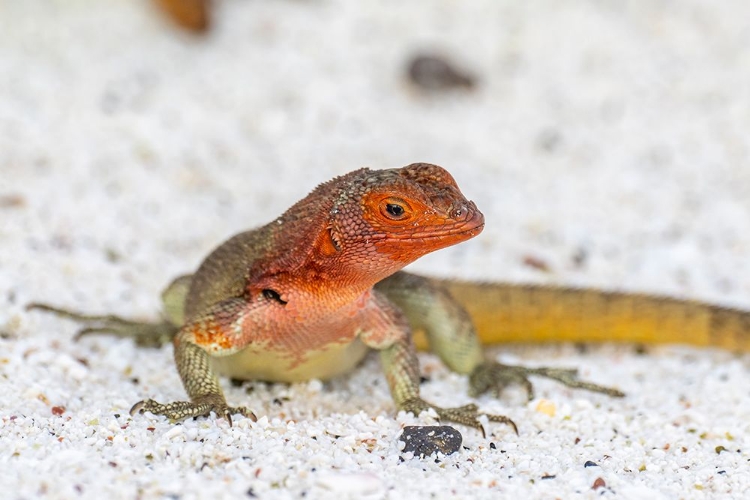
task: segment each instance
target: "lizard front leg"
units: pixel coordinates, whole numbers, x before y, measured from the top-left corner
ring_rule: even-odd
[[[476,396],[488,391],[498,393],[511,384],[521,385],[525,390],[529,399],[533,398],[533,387],[528,377],[532,375],[553,379],[567,386],[601,393],[621,398],[624,394],[619,390],[578,379],[577,370],[542,367],[535,368],[502,364],[485,358],[470,316],[443,286],[430,279],[400,271],[379,283],[375,288],[404,311],[412,327],[425,331],[432,349],[450,369],[456,372],[469,375],[470,395]]]
[[[507,416],[481,413],[476,404],[470,404],[459,407],[447,408],[439,407],[422,399],[419,393],[419,362],[416,354],[416,350],[409,336],[405,336],[390,346],[380,351],[381,361],[392,396],[399,409],[419,415],[421,412],[433,409],[441,420],[446,420],[476,428],[484,434],[484,428],[479,420],[480,416],[485,415],[489,421],[504,423],[510,425],[517,434],[518,432],[516,424]]]
[[[211,366],[210,355],[223,356],[235,353],[241,349],[238,336],[239,328],[246,302],[241,299],[228,299],[217,304],[197,318],[188,322],[180,331],[174,341],[174,356],[179,375],[190,400],[167,403],[160,403],[151,399],[136,403],[131,410],[131,414],[147,412],[165,416],[174,422],[191,417],[207,416],[212,412],[226,419],[232,426],[231,414],[239,414],[257,420],[253,412],[244,407],[232,407],[227,404],[217,376]]]
[[[441,420],[450,421],[476,428],[484,434],[484,429],[478,418],[484,414],[489,421],[509,424],[517,434],[517,428],[514,422],[506,416],[481,413],[476,405],[472,404],[459,407],[443,408],[430,403],[420,397],[420,371],[418,358],[407,320],[400,311],[391,304],[387,299],[376,292],[373,299],[379,306],[370,314],[369,323],[361,337],[365,344],[380,351],[380,358],[392,397],[398,409],[417,415],[432,408]]]

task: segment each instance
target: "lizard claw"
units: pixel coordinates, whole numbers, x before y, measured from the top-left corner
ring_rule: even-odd
[[[535,397],[533,387],[528,378],[530,374],[555,380],[569,387],[601,393],[614,397],[623,397],[624,393],[617,389],[579,380],[577,370],[546,367],[532,368],[520,366],[507,365],[492,361],[487,361],[478,366],[470,375],[469,379],[470,389],[470,395],[477,396],[491,390],[498,396],[506,386],[514,384],[522,385],[526,392],[529,401]]]
[[[204,402],[195,402],[181,401],[163,404],[151,399],[138,402],[131,408],[130,413],[132,417],[137,413],[149,412],[156,415],[164,415],[172,421],[178,421],[192,417],[207,416],[212,412],[221,417],[225,418],[232,427],[232,414],[240,414],[250,419],[254,422],[257,421],[257,417],[252,411],[245,407],[231,407],[222,401],[218,401],[208,400]]]
[[[439,419],[450,421],[468,426],[477,429],[486,437],[486,433],[483,425],[479,420],[479,416],[486,416],[489,421],[501,423],[511,426],[514,432],[518,435],[518,429],[515,423],[508,416],[489,414],[480,412],[477,405],[473,404],[468,404],[460,407],[448,408],[442,408],[428,403],[420,398],[413,398],[403,403],[400,409],[414,414],[418,416],[422,411],[426,411],[432,408],[437,414]]]

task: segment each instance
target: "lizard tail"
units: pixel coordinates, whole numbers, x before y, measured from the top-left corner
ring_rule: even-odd
[[[640,294],[633,294],[583,289],[503,284],[487,284],[445,280],[438,280],[468,312],[472,318],[483,343],[526,342],[611,342],[678,343],[750,351],[750,312],[693,301]]]

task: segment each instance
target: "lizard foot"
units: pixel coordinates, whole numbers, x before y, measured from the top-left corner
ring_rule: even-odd
[[[546,367],[533,368],[520,366],[506,365],[492,361],[487,361],[478,366],[471,374],[469,380],[471,396],[477,396],[491,390],[497,395],[506,387],[512,384],[520,384],[525,390],[529,400],[534,398],[534,389],[527,376],[535,375],[555,380],[569,387],[601,393],[614,397],[623,397],[624,393],[617,389],[579,380],[576,369],[566,369]]]
[[[88,315],[40,303],[32,303],[27,306],[26,310],[39,310],[47,312],[82,323],[85,325],[77,334],[75,338],[77,340],[84,336],[95,334],[108,334],[123,338],[132,338],[140,347],[159,347],[172,341],[179,328],[166,321],[159,323],[136,322],[113,315]]]
[[[478,429],[482,432],[483,437],[486,437],[485,430],[478,418],[483,415],[486,416],[489,421],[503,423],[511,426],[517,435],[518,431],[516,424],[508,417],[501,415],[488,414],[480,412],[477,405],[471,404],[453,408],[442,408],[431,404],[420,398],[414,398],[406,401],[401,405],[400,409],[418,415],[423,411],[427,411],[432,408],[437,414],[440,420],[450,421]]]
[[[244,407],[231,407],[227,405],[223,398],[207,396],[201,401],[195,402],[181,401],[163,404],[150,399],[138,402],[131,408],[130,413],[132,417],[137,413],[149,412],[156,415],[161,415],[165,416],[174,422],[186,419],[192,417],[207,416],[212,412],[218,416],[226,419],[231,427],[232,423],[231,414],[240,414],[248,418],[254,422],[258,419],[252,411]]]

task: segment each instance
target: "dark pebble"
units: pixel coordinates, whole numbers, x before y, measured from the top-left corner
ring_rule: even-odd
[[[450,426],[406,426],[398,440],[405,442],[403,452],[411,452],[416,456],[422,457],[429,456],[436,452],[440,452],[446,455],[452,454],[460,449],[462,442],[462,435],[458,430]]]
[[[411,82],[424,90],[433,91],[447,90],[457,88],[463,88],[470,89],[474,87],[476,79],[462,71],[457,69],[443,57],[431,55],[417,55],[411,61],[408,66],[408,77]]]

